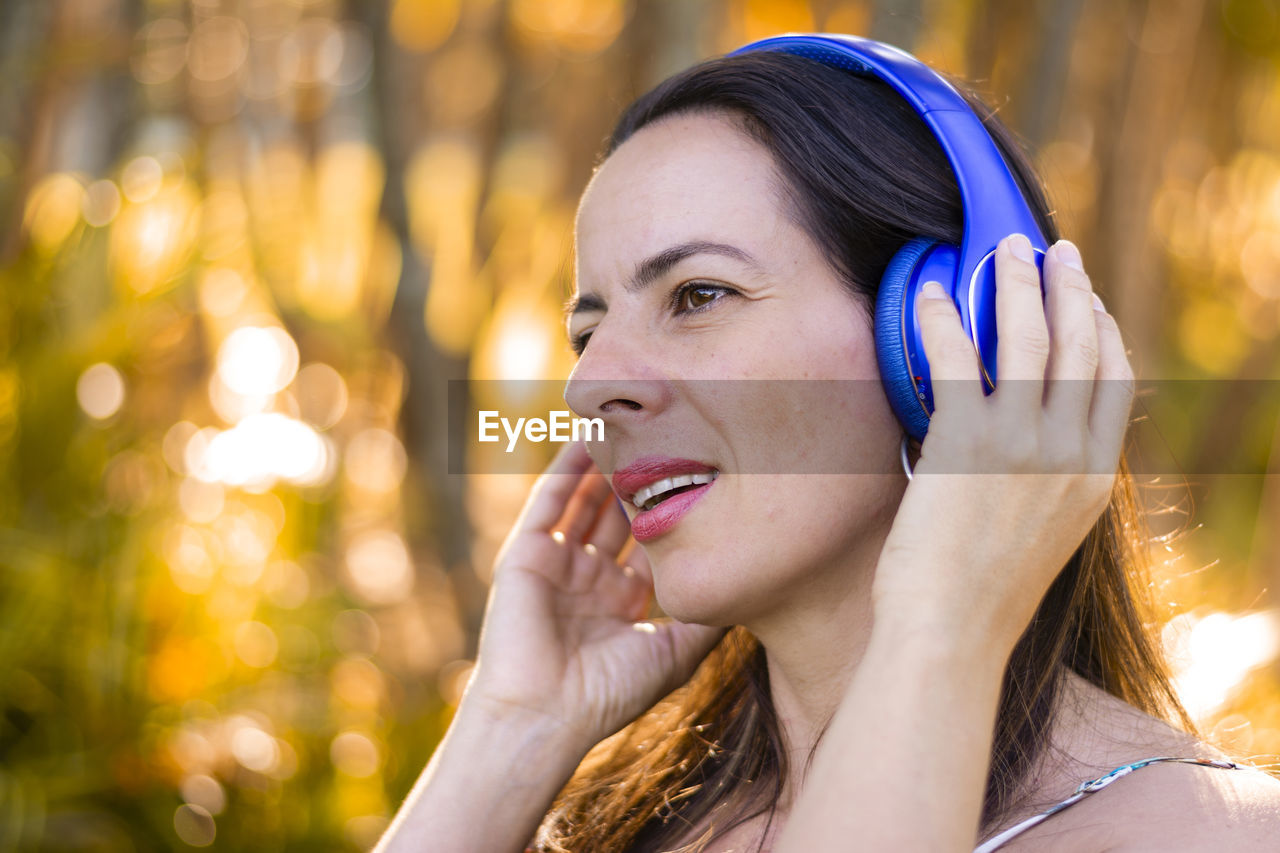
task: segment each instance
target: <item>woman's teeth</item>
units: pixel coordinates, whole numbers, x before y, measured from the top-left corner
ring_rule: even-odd
[[[682,475],[660,480],[642,489],[635,494],[632,500],[637,509],[642,510],[651,509],[671,495],[674,491],[685,487],[709,484],[718,477],[718,470],[713,472]]]

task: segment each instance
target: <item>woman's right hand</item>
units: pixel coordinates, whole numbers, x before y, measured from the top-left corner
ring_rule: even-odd
[[[877,625],[903,625],[906,634],[926,632],[989,640],[1005,659],[1030,622],[1046,593],[1107,506],[1115,484],[1134,391],[1134,376],[1116,323],[1094,293],[1075,246],[1066,240],[1053,244],[1043,261],[1044,290],[1030,241],[1018,233],[1001,241],[995,252],[998,388],[985,396],[980,362],[954,303],[941,289],[925,288],[917,308],[934,381],[936,407],[914,476],[904,495],[877,567],[874,589]]]
[[[483,626],[476,668],[463,704],[478,703],[490,714],[534,714],[564,733],[573,733],[583,753],[600,740],[621,728],[689,678],[697,665],[723,635],[725,630],[670,620],[645,620],[653,593],[651,572],[643,550],[629,542],[630,525],[604,476],[595,467],[581,442],[572,442],[561,451],[535,485],[522,512],[498,555]]]

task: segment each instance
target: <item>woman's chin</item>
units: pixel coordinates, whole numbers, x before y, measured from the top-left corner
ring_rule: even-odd
[[[747,615],[759,611],[759,602],[746,601],[740,588],[726,589],[726,584],[695,585],[688,582],[687,577],[682,582],[665,584],[657,579],[655,585],[655,599],[664,614],[681,622],[698,624],[716,627],[725,627],[742,624]]]

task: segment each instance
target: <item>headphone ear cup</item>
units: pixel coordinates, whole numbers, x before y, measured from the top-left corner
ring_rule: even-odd
[[[892,409],[909,436],[922,441],[929,426],[929,419],[915,391],[904,345],[904,328],[908,337],[914,338],[917,325],[914,301],[907,303],[905,295],[908,287],[922,262],[939,241],[918,236],[905,244],[891,259],[882,277],[877,294],[874,327],[875,342],[880,376]],[[931,275],[936,278],[937,269],[930,269]]]

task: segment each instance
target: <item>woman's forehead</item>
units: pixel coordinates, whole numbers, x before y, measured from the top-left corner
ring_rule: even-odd
[[[668,246],[695,239],[760,244],[774,238],[781,216],[777,174],[770,154],[723,115],[700,113],[669,117],[642,128],[620,146],[596,172],[582,198],[575,221],[575,252],[578,263],[588,268],[619,263],[625,266]]]
[[[602,208],[635,206],[653,198],[669,201],[673,198],[685,198],[689,203],[698,199],[735,196],[744,183],[747,190],[771,179],[774,171],[771,156],[765,148],[745,134],[724,114],[694,113],[666,117],[641,128],[616,149],[596,171],[583,195],[579,208],[579,219],[597,216]]]

